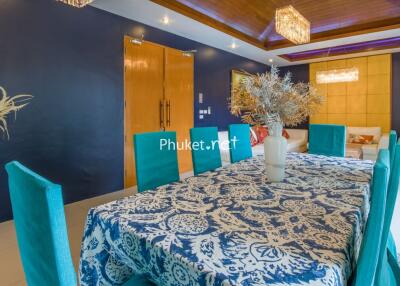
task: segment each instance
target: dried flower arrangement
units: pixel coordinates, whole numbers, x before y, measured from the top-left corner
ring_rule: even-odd
[[[243,121],[252,125],[265,125],[270,126],[274,124],[279,124],[287,126],[295,126],[303,122],[309,116],[315,113],[324,101],[324,97],[318,94],[316,89],[309,83],[292,83],[291,73],[287,73],[284,77],[280,77],[278,67],[272,66],[270,71],[263,74],[252,75],[247,73],[247,76],[242,79],[237,88],[233,91],[230,108],[232,115],[241,116]]]
[[[34,96],[28,95],[18,95],[11,97],[8,96],[6,90],[2,87],[0,85],[0,92],[1,96],[0,103],[0,129],[7,137],[7,139],[9,139],[9,135],[7,121],[7,117],[9,113],[14,112],[15,116],[17,112],[27,105],[29,103],[28,101]]]

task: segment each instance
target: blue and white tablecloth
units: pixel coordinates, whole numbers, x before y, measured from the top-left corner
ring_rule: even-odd
[[[80,285],[120,285],[134,273],[144,274],[158,285],[166,286],[223,285],[345,285],[354,265],[369,207],[369,185],[373,166],[373,162],[304,154],[288,153],[286,179],[279,183],[270,183],[265,175],[263,157],[258,157],[237,163],[172,184],[93,208],[89,212],[82,245],[80,268]]]

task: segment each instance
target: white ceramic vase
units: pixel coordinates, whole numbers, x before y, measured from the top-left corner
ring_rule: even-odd
[[[282,132],[283,128],[282,124],[278,123],[274,123],[269,125],[269,136],[266,137],[264,141],[264,151],[266,172],[268,180],[272,182],[279,182],[284,179],[286,158],[287,150],[287,142],[286,138],[282,136]]]

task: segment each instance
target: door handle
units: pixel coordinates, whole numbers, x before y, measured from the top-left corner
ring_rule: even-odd
[[[166,108],[167,106],[166,110],[167,108],[167,117],[166,122],[167,126],[170,126],[171,124],[171,112],[170,110],[171,104],[169,99],[167,102]]]
[[[160,129],[162,129],[163,131],[164,127],[164,104],[162,99],[160,102],[160,108],[159,112],[160,120]]]

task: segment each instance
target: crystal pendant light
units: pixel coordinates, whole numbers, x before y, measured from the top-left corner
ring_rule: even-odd
[[[286,38],[292,42],[296,44],[302,44],[310,42],[310,22],[297,11],[293,6],[290,5],[276,10],[275,23],[276,32]]]
[[[92,0],[57,0],[59,1],[66,4],[76,7],[81,8],[91,3],[92,2],[94,1]]]

